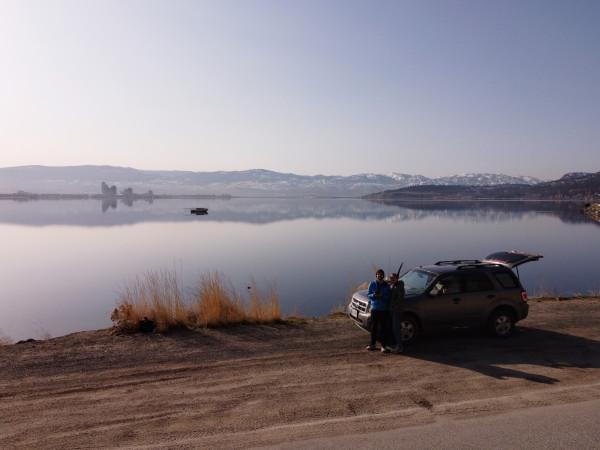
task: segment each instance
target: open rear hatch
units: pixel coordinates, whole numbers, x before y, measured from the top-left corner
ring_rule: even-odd
[[[500,264],[509,268],[514,268],[522,264],[533,261],[536,261],[544,257],[542,255],[530,254],[515,250],[509,251],[502,251],[493,253],[484,258],[482,261],[486,263]]]

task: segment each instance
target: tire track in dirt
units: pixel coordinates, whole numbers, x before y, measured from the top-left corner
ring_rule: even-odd
[[[388,429],[449,418],[456,419],[541,405],[581,401],[600,397],[600,300],[585,300],[570,302],[533,302],[529,317],[514,338],[499,341],[475,334],[457,334],[426,338],[401,356],[362,351],[368,337],[345,318],[312,319],[300,326],[247,327],[145,336],[111,336],[107,331],[87,332],[41,342],[0,348],[0,448],[71,448],[75,447],[236,448],[279,443],[285,440]]]

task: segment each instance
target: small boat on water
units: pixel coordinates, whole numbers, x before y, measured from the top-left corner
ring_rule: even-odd
[[[208,213],[208,209],[206,208],[194,208],[190,210],[191,214],[200,215],[204,215]]]

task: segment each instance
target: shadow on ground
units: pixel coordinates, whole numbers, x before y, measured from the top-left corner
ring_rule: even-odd
[[[436,362],[442,364],[469,369],[497,379],[520,378],[539,383],[554,384],[561,380],[552,377],[530,373],[526,371],[503,367],[518,365],[533,365],[554,368],[600,368],[600,342],[592,339],[536,328],[520,327],[512,337],[500,339],[468,333],[424,337],[412,347],[407,348],[406,355],[413,358]]]

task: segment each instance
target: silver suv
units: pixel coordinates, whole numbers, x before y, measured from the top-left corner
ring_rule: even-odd
[[[467,260],[439,261],[429,266],[420,266],[409,271],[400,277],[405,287],[404,310],[402,322],[402,338],[404,342],[414,341],[420,334],[445,329],[486,328],[496,336],[505,337],[512,333],[517,322],[527,317],[528,313],[527,294],[518,277],[518,266],[526,262],[539,260],[543,256],[514,251],[493,253],[482,260]],[[366,290],[355,292],[347,308],[348,316],[364,329],[370,330],[370,303]],[[516,276],[512,269],[516,269]]]

